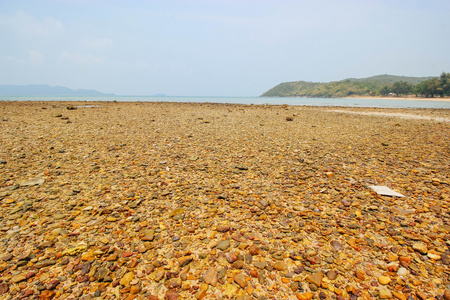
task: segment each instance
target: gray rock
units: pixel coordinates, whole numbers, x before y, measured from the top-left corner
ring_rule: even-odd
[[[217,248],[223,251],[229,248],[230,244],[230,241],[228,240],[223,240],[225,241],[221,241],[217,244]]]

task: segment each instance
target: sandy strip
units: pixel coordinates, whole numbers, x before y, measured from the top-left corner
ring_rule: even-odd
[[[416,101],[424,101],[443,102],[450,102],[450,98],[449,97],[443,98],[435,98],[415,97],[389,97],[369,96],[354,96],[352,97],[343,97],[346,99],[368,99],[387,100],[397,100]]]
[[[326,111],[335,112],[347,113],[363,115],[376,116],[397,117],[411,119],[415,119],[432,120],[440,122],[450,122],[450,118],[440,117],[429,116],[417,115],[402,113],[395,113],[373,112],[366,112],[354,111],[344,110],[335,109],[331,109]]]

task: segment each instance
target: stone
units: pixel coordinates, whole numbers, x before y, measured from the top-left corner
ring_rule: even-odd
[[[179,265],[181,267],[183,267],[189,264],[193,259],[193,257],[191,256],[186,256],[182,257],[178,259]]]
[[[232,284],[227,282],[225,285],[225,295],[230,298],[234,296],[237,292],[238,291],[238,287]]]
[[[395,291],[392,291],[392,295],[396,298],[402,300],[407,300],[407,297],[403,294],[399,292]]]
[[[235,261],[232,265],[233,268],[240,269],[244,266],[244,261],[242,260],[239,260]]]
[[[176,277],[178,278],[172,278],[168,280],[165,281],[164,285],[169,289],[176,289],[180,287],[181,287],[182,282],[180,278]]]
[[[167,300],[180,300],[181,298],[181,297],[178,293],[174,291],[169,289],[168,291],[167,289],[165,296]],[[149,300],[155,300],[159,299],[159,298],[155,296],[151,296],[155,298]]]
[[[130,283],[134,278],[134,274],[133,272],[129,272],[125,274],[120,280],[120,284],[126,287],[127,287],[131,284]]]
[[[390,299],[392,298],[392,294],[391,291],[385,288],[381,288],[379,291],[379,298],[382,299]]]
[[[285,262],[281,261],[277,261],[274,265],[273,263],[273,268],[279,271],[283,271],[287,270],[287,264]]]
[[[17,283],[23,281],[27,279],[26,274],[21,274],[13,276],[10,280],[12,283]]]
[[[77,246],[72,248],[67,249],[62,253],[63,257],[65,255],[74,256],[83,252],[87,250],[87,248],[88,248],[86,244],[81,244]]]
[[[264,269],[267,265],[268,264],[264,261],[257,261],[253,263],[254,266],[259,269]]]
[[[48,259],[44,259],[46,260],[38,261],[35,265],[34,263],[34,267],[40,269],[38,268],[42,268],[50,266],[56,264],[56,261],[54,260]]]
[[[233,279],[241,288],[245,288],[245,287],[247,283],[246,278],[245,280],[245,275],[243,273],[239,273],[235,275]]]
[[[421,253],[422,254],[426,254],[428,251],[427,246],[421,243],[414,243],[412,247],[415,250]]]
[[[231,231],[229,230],[231,229],[229,225],[219,225],[218,227],[217,225],[216,231],[224,233],[225,232]]]
[[[343,248],[342,244],[335,240],[332,240],[330,243],[333,248],[338,251],[340,251],[344,249],[344,246]]]
[[[219,249],[223,251],[229,248],[230,244],[230,241],[228,240],[223,240],[218,243],[216,247]]]
[[[0,284],[0,295],[2,295],[8,292],[9,290],[9,285],[7,283],[3,282],[1,283]]]
[[[424,300],[428,299],[428,295],[425,293],[421,291],[417,291],[416,294],[417,298],[421,300]]]
[[[429,258],[435,260],[439,260],[441,259],[441,255],[436,254],[429,252],[427,254],[428,259]]]
[[[154,280],[157,282],[161,281],[163,278],[165,274],[165,271],[162,269],[158,269],[154,274]]]
[[[81,257],[81,260],[86,261],[91,261],[96,259],[96,255],[92,252],[85,252],[87,253],[83,253]]]
[[[410,273],[409,272],[406,268],[402,267],[400,267],[397,272],[398,275],[401,276],[406,276]]]
[[[45,290],[40,293],[39,298],[41,300],[49,300],[54,298],[56,294],[54,291],[49,290]]]
[[[184,208],[182,207],[180,207],[170,212],[169,217],[173,218],[174,217],[178,215],[180,215],[184,213]]]
[[[43,176],[39,175],[31,179],[20,182],[20,186],[24,187],[26,186],[30,186],[41,185],[45,182],[45,178],[44,180]]]
[[[306,292],[304,293],[297,293],[295,294],[297,299],[300,300],[311,300],[313,298],[314,294],[311,292]]]
[[[253,245],[249,247],[248,251],[250,255],[255,256],[253,255],[258,255],[260,251],[260,250],[257,246]]]
[[[336,279],[337,275],[337,272],[333,270],[328,270],[330,271],[327,271],[326,275],[328,279],[332,280]]]
[[[306,281],[310,283],[314,284],[319,287],[320,287],[322,282],[323,274],[322,272],[316,272],[316,273],[308,275],[306,278]]]
[[[378,277],[378,279],[379,283],[383,285],[387,285],[390,281],[391,283],[391,278],[387,276],[382,276]]]
[[[218,274],[217,270],[213,267],[210,267],[206,273],[205,272],[204,278],[204,282],[215,287],[217,285],[218,279]]]
[[[365,280],[365,272],[361,270],[356,270],[355,272],[355,276],[360,280]]]

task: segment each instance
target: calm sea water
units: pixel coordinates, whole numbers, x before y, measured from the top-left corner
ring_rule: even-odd
[[[187,97],[175,97],[167,96],[163,97],[147,96],[124,96],[102,97],[73,97],[69,96],[63,97],[0,97],[0,101],[93,101],[107,101],[130,102],[136,101],[141,102],[184,102],[207,103],[222,103],[249,104],[260,105],[265,104],[280,105],[285,104],[303,106],[335,106],[358,107],[402,108],[425,108],[450,109],[450,102],[426,101],[409,100],[369,99],[365,99],[323,98],[301,98],[279,97]]]

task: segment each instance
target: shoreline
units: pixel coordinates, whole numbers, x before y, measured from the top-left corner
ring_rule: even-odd
[[[342,99],[365,99],[386,100],[394,100],[415,101],[425,101],[444,102],[450,102],[450,97],[444,98],[435,98],[415,97],[392,97],[372,96],[348,96],[350,97],[345,97]]]

